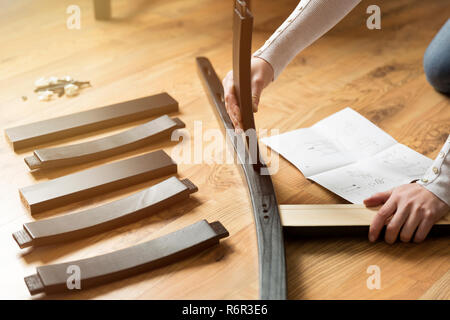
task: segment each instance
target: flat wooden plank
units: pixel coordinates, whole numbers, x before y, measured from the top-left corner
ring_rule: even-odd
[[[180,260],[219,243],[220,239],[228,237],[229,233],[221,223],[217,221],[212,223],[203,220],[194,224],[159,238],[124,249],[98,256],[80,260],[58,264],[36,267],[37,274],[25,278],[25,282],[31,294],[36,294],[42,292],[49,294],[59,292],[69,291],[67,284],[68,275],[67,271],[69,266],[75,266],[79,268],[81,290],[97,285],[110,282],[127,277]]]
[[[34,247],[58,243],[81,238],[101,233],[116,227],[123,226],[145,217],[151,214],[162,210],[175,203],[188,199],[190,194],[198,190],[196,186],[187,179],[181,181],[175,177],[171,177],[151,187],[127,197],[96,207],[74,213],[47,219],[26,223],[23,225],[23,229],[14,233],[13,236],[20,248],[32,246]]]
[[[178,102],[165,92],[159,94],[145,97],[106,106],[59,117],[6,129],[5,134],[7,138],[15,150],[27,147],[31,147],[48,142],[65,138],[130,122],[156,115],[170,113],[178,110]]]
[[[316,226],[320,227],[329,226],[369,226],[373,218],[377,212],[377,208],[368,208],[363,205],[353,204],[335,204],[327,205],[322,204],[318,205],[280,205],[280,214],[283,227],[312,227]],[[447,214],[444,218],[437,222],[436,224],[450,224],[450,214]]]
[[[285,233],[291,236],[312,237],[325,237],[356,236],[367,237],[370,225],[374,216],[377,212],[377,208],[367,208],[363,205],[349,204],[332,204],[330,205],[280,205],[280,214],[282,223]],[[427,236],[450,236],[450,212],[446,216],[435,224]],[[383,239],[384,228],[379,239]]]
[[[153,152],[127,159],[103,165],[57,178],[55,179],[29,186],[19,189],[19,191],[22,201],[31,214],[47,210],[66,204],[78,201],[127,186],[162,176],[176,173],[177,167],[171,158],[162,150]]]
[[[26,163],[31,170],[42,169],[51,169],[59,167],[79,164],[101,159],[133,150],[150,144],[163,138],[170,138],[171,133],[176,129],[186,126],[180,119],[176,118],[172,119],[165,115],[146,123],[120,133],[102,138],[81,143],[61,147],[49,148],[35,150],[33,155],[24,159]]]

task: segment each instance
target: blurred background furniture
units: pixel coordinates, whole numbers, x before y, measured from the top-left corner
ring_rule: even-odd
[[[111,13],[111,0],[93,0],[94,2],[94,9],[95,19],[98,20],[110,20],[112,16]],[[246,2],[249,9],[251,8],[251,0],[247,0]]]
[[[111,19],[111,1],[109,0],[94,0],[94,9],[95,19],[98,20],[107,20]]]

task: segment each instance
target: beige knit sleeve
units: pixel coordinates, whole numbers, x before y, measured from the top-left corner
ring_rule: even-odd
[[[450,135],[449,135],[440,152],[435,160],[433,164],[427,171],[421,180],[417,182],[422,185],[434,194],[444,202],[450,206]]]
[[[302,50],[314,42],[334,26],[354,8],[361,0],[302,0],[291,14],[261,48],[255,52],[253,56],[261,58],[270,63],[274,70],[274,78],[277,78],[282,71],[295,56]]]

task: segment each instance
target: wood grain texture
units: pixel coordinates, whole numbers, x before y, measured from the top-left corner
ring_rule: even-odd
[[[198,191],[197,187],[187,179],[180,181],[175,177],[171,177],[147,189],[110,203],[97,207],[62,216],[46,219],[24,224],[23,229],[12,234],[21,249],[30,246],[50,245],[81,238],[97,234],[118,227],[131,223],[163,209],[174,203],[188,199],[190,194]]]
[[[49,169],[66,166],[80,164],[112,156],[143,147],[156,141],[163,138],[169,140],[173,131],[186,125],[177,118],[171,118],[166,115],[164,115],[146,123],[132,128],[117,134],[86,142],[61,147],[38,149],[33,151],[33,155],[24,159],[26,164],[31,170],[44,169]]]
[[[40,183],[24,187],[19,189],[19,193],[23,203],[32,215],[47,210],[53,209],[66,204],[80,201],[135,184],[137,184],[171,174],[176,174],[177,170],[176,164],[163,150],[158,150],[150,153],[85,170]]]
[[[259,297],[265,300],[269,299],[274,300],[286,299],[286,272],[284,242],[277,199],[271,178],[263,161],[258,162],[258,166],[253,163],[249,154],[249,148],[244,147],[246,137],[235,134],[235,129],[225,107],[224,100],[224,91],[219,78],[209,60],[203,57],[196,58],[199,73],[212,107],[215,111],[218,122],[223,126],[224,131],[232,145],[243,174],[243,179],[248,188],[249,194],[251,200],[257,236],[259,271]]]
[[[66,29],[66,8],[74,2],[67,0],[0,0],[0,35],[8,50],[0,50],[0,125],[1,129],[72,113],[164,91],[171,93],[180,104],[179,118],[186,123],[187,132],[194,133],[194,121],[202,121],[203,130],[219,127],[196,72],[195,57],[201,55],[210,59],[221,78],[231,69],[232,31],[232,0],[170,0],[112,1],[113,18],[108,22],[95,21],[91,0],[78,0],[82,13],[81,30]],[[0,139],[0,209],[0,247],[2,254],[2,271],[9,276],[1,280],[0,298],[30,298],[22,277],[34,273],[37,266],[71,261],[107,253],[153,239],[203,219],[223,222],[231,236],[220,245],[174,264],[107,285],[54,298],[89,299],[257,299],[259,294],[256,234],[246,187],[241,183],[238,167],[232,164],[217,164],[205,155],[202,164],[178,163],[179,178],[190,178],[200,190],[188,201],[126,226],[70,243],[21,251],[10,236],[26,222],[34,220],[23,207],[17,194],[18,188],[102,164],[162,148],[170,155],[174,147],[173,143],[159,143],[117,156],[44,174],[26,173],[23,157],[31,155],[32,149],[15,154],[4,139]],[[278,79],[264,90],[255,119],[258,128],[277,129],[281,132],[309,126],[349,105],[402,143],[432,158],[436,156],[450,131],[450,100],[432,89],[426,81],[422,66],[423,53],[435,34],[448,18],[450,3],[446,0],[422,1],[416,0],[376,1],[382,11],[382,30],[368,30],[365,24],[367,7],[375,3],[364,0],[332,30],[295,58]],[[417,299],[426,293],[450,268],[448,240],[437,238],[429,239],[420,245],[399,243],[390,246],[382,242],[373,244],[364,238],[331,239],[285,239],[289,299]],[[280,159],[278,172],[272,176],[279,204],[334,204],[347,202],[307,179],[287,161]],[[298,4],[298,0],[252,1],[254,24],[252,52],[257,50]],[[90,80],[93,86],[72,99],[63,97],[46,103],[37,101],[33,84],[38,77],[67,74],[82,80]],[[41,214],[39,219],[97,206],[131,194],[157,183],[152,181]],[[116,128],[48,144],[44,147],[60,146],[90,140],[126,130],[129,124]],[[368,266],[374,264],[381,268],[381,290],[369,290],[366,285]],[[449,286],[439,288],[441,296],[449,295]],[[206,140],[204,148],[212,143]]]
[[[422,300],[450,300],[450,294],[448,290],[450,286],[450,270],[444,274],[439,280],[434,283],[432,287],[425,292],[420,298]]]
[[[114,281],[147,271],[151,269],[160,267],[194,254],[207,248],[218,244],[220,239],[228,237],[229,233],[223,225],[217,221],[208,224],[205,219],[184,228],[163,236],[128,248],[115,251],[105,254],[75,261],[38,267],[36,274],[24,278],[31,295],[43,292],[50,294],[69,291],[67,283],[69,267],[74,266],[79,268],[80,282],[80,289],[86,288]]]
[[[333,205],[280,205],[280,213],[283,226],[287,227],[292,226],[292,227],[313,226],[369,226],[377,212],[377,208],[367,208],[363,205],[353,204],[337,204]],[[450,224],[450,212],[446,216],[437,222],[436,224]]]
[[[148,117],[176,111],[178,110],[178,102],[165,92],[160,94],[144,97],[100,107],[64,116],[48,119],[19,126],[5,129],[5,135],[8,139],[15,150],[28,147],[33,147],[44,143],[78,135],[101,129],[109,128],[114,126],[139,120]]]
[[[314,205],[280,205],[279,209],[281,220],[285,234],[292,237],[314,238],[320,237],[325,238],[351,236],[358,237],[364,237],[368,234],[370,224],[377,212],[377,208],[367,208],[363,205],[349,204],[342,204],[322,205],[316,204]],[[427,237],[446,237],[450,240],[450,212],[436,223],[430,231]],[[379,236],[381,242],[384,237],[385,228],[383,228]]]

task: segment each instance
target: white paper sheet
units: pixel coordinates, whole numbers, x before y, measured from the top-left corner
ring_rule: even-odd
[[[394,187],[422,177],[427,169],[432,165],[432,160],[401,144],[368,120],[350,108],[346,108],[318,122],[310,128],[300,129],[274,136],[261,139],[261,141],[277,152],[297,167],[305,176],[353,203],[362,203],[364,199],[377,192],[388,190]]]

